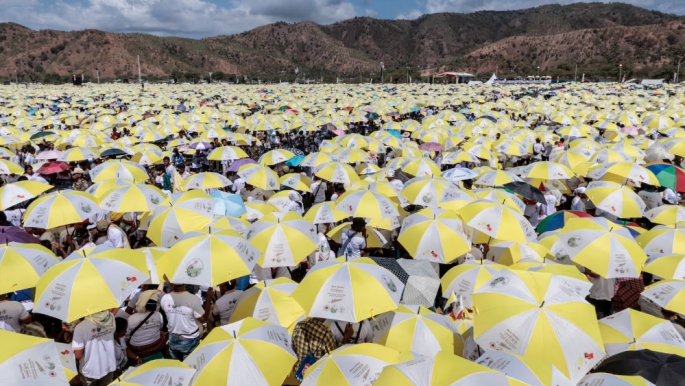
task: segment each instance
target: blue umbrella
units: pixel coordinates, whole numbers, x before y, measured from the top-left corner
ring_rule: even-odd
[[[402,135],[396,130],[394,130],[390,129],[392,130],[387,130],[386,132],[391,135],[397,138],[402,138]]]
[[[210,194],[215,200],[215,208],[214,215],[225,215],[238,217],[247,212],[242,197],[238,194],[231,194],[220,191],[217,190]]]
[[[290,159],[285,162],[286,165],[291,167],[295,167],[299,166],[302,162],[304,160],[305,156],[298,155]]]
[[[237,172],[240,166],[242,166],[246,164],[256,164],[257,162],[252,159],[246,158],[244,159],[240,159],[235,161],[231,164],[227,170],[227,171],[232,172]]]

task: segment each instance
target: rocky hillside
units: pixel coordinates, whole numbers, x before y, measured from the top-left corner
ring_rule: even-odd
[[[8,79],[16,74],[19,80],[51,81],[76,72],[94,79],[96,67],[103,79],[137,77],[136,59],[139,54],[143,74],[153,78],[176,77],[182,80],[196,80],[213,72],[215,78],[245,77],[267,79],[293,79],[295,67],[308,77],[348,78],[377,71],[382,60],[389,74],[405,72],[408,66],[416,76],[419,68],[446,66],[451,69],[482,73],[498,70],[503,74],[528,75],[539,65],[546,73],[567,76],[577,61],[586,70],[602,76],[620,62],[633,72],[672,72],[672,66],[683,54],[685,27],[682,18],[619,3],[580,3],[565,6],[551,5],[521,10],[497,12],[486,11],[467,14],[449,13],[425,15],[415,20],[380,20],[368,18],[356,18],[325,26],[309,22],[269,24],[240,34],[207,38],[199,40],[138,34],[116,34],[93,30],[67,32],[48,30],[34,31],[13,23],[0,23],[0,78]]]

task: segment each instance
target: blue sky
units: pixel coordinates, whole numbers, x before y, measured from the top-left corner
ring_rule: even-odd
[[[415,19],[423,14],[441,12],[472,12],[480,10],[504,10],[528,8],[551,3],[567,4],[577,1],[513,0],[0,0],[0,21],[12,21],[34,29],[77,30],[91,28],[115,32],[142,32],[165,36],[171,35],[195,38],[242,32],[262,25],[278,21],[296,22],[301,21],[312,21],[327,24],[357,16],[369,16],[386,19]],[[630,4],[669,13],[685,14],[685,0],[627,0]]]

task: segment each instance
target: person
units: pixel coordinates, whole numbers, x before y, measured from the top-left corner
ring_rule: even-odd
[[[665,187],[663,191],[663,202],[664,204],[677,205],[678,203],[678,196],[671,188],[667,187]]]
[[[330,245],[327,238],[320,230],[317,234],[317,249],[308,256],[308,267],[311,268],[319,262],[328,260],[332,260],[336,257],[334,252],[330,249]]]
[[[294,328],[291,340],[292,347],[297,356],[297,360],[294,366],[294,371],[297,372],[303,360],[310,354],[317,360],[336,349],[338,345],[332,332],[324,323],[325,319],[321,318],[308,318],[303,321],[298,322]],[[345,328],[341,345],[347,344],[354,333],[352,326],[348,323]]]
[[[163,163],[165,170],[165,174],[170,175],[168,176],[173,176],[176,169],[174,165],[172,163],[171,165],[170,158],[167,156],[166,155],[163,159]]]
[[[129,316],[128,321],[128,327],[126,333],[129,357],[136,359],[140,357],[140,363],[144,363],[152,360],[164,358],[163,352],[166,346],[166,337],[162,330],[165,326],[163,315],[158,310],[159,291],[155,289],[140,292],[135,307],[137,312]]]
[[[345,334],[344,330],[349,326],[353,329],[354,333],[351,337],[349,337],[346,343],[350,344],[369,343],[373,342],[374,333],[370,320],[363,320],[358,323],[348,323],[336,321],[331,323],[330,329],[337,343],[341,345],[343,344],[342,342],[345,338]]]
[[[181,178],[185,179],[190,176],[190,173],[187,171],[186,166],[184,163],[181,163],[177,165],[177,170]]]
[[[154,181],[155,185],[159,188],[167,192],[171,193],[172,187],[171,176],[165,172],[165,168],[164,165],[156,165],[155,167],[156,175]]]
[[[585,269],[585,275],[592,284],[587,300],[591,304],[595,307],[598,319],[612,315],[612,302],[615,292],[614,288],[615,284],[615,279],[607,279],[602,277],[586,268]]]
[[[556,207],[557,203],[557,198],[551,190],[547,189],[543,192],[546,203],[546,207],[544,209],[544,213],[545,217],[553,214],[557,211]]]
[[[124,231],[117,226],[111,223],[109,219],[101,219],[96,224],[97,236],[95,244],[100,245],[104,244],[116,248],[130,248],[129,242]]]
[[[115,356],[117,369],[116,373],[122,372],[126,369],[129,361],[126,342],[124,338],[128,325],[128,320],[125,318],[115,317],[115,329],[114,336]],[[139,366],[142,362],[139,357],[134,356],[133,358]]]
[[[386,177],[389,183],[394,186],[396,191],[401,191],[404,187],[404,183],[401,181],[395,178],[395,172],[396,171],[392,170],[386,173]]]
[[[72,185],[72,189],[78,191],[86,191],[90,186],[89,182],[84,178],[83,179],[84,170],[78,167],[73,170],[71,174],[74,181]]]
[[[338,255],[343,255],[347,259],[352,259],[361,257],[364,253],[366,248],[366,240],[367,236],[366,231],[366,221],[362,218],[353,218],[353,220],[350,228],[343,231],[340,241],[341,247]]]
[[[172,292],[163,296],[161,302],[162,308],[167,316],[169,333],[169,353],[171,358],[182,361],[200,344],[200,327],[197,323],[205,323],[213,293],[213,287],[208,289],[204,308],[199,297],[186,291],[185,284],[172,284]]]
[[[184,163],[184,159],[183,155],[180,154],[178,148],[174,148],[172,152],[172,158],[173,164],[177,167]]]
[[[41,182],[46,184],[48,183],[40,174],[34,173],[33,168],[31,165],[25,167],[25,172],[24,176],[30,181],[34,181]]]
[[[673,326],[678,333],[680,335],[681,339],[685,339],[685,328],[681,325],[678,314],[675,312],[661,308],[661,313],[663,318],[671,322]]]
[[[314,176],[314,182],[311,184],[310,189],[312,191],[313,201],[312,199],[313,204],[317,204],[325,202],[326,198],[326,194],[328,189],[327,183],[318,176]]]
[[[535,142],[533,146],[533,155],[532,157],[534,161],[539,161],[542,159],[542,155],[545,150],[545,148],[542,144],[540,138],[536,138]]]
[[[542,158],[543,161],[549,161],[550,158],[553,152],[554,148],[550,141],[547,141],[545,144],[545,149]]]
[[[0,329],[12,332],[21,332],[21,324],[28,324],[32,322],[32,317],[21,302],[15,301],[9,299],[7,294],[0,295]]]
[[[304,213],[304,207],[301,196],[296,190],[291,190],[288,194],[290,201],[288,208],[288,210],[296,213],[303,217]]]
[[[72,346],[75,358],[79,363],[79,372],[83,386],[108,386],[113,380],[117,366],[114,340],[115,324],[115,318],[113,313],[116,309],[106,310],[87,316],[75,327],[72,340]]]
[[[586,212],[586,209],[583,201],[583,197],[585,194],[586,187],[578,187],[574,192],[574,197],[571,203],[571,210],[574,211],[582,212]]]
[[[215,325],[224,325],[229,324],[229,321],[237,305],[239,298],[244,292],[236,289],[237,281],[236,279],[220,284],[219,288],[221,295],[215,303],[212,313],[215,318]]]
[[[533,227],[537,227],[540,220],[541,214],[544,214],[545,208],[541,203],[533,201],[528,199],[524,199],[526,206],[524,210],[524,216],[530,223]]]

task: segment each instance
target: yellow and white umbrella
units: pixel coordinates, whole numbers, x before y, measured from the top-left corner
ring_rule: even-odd
[[[620,180],[620,182],[625,182],[629,180],[635,183],[644,183],[656,186],[661,186],[657,178],[652,171],[640,165],[630,162],[616,162],[614,163],[604,164],[592,169],[587,173],[587,177],[595,179],[602,179],[612,181]]]
[[[443,297],[447,299],[452,296],[461,297],[464,307],[471,309],[473,306],[471,296],[473,292],[492,280],[493,277],[497,276],[499,271],[506,267],[498,264],[489,264],[484,262],[466,261],[466,262],[450,269],[441,279],[441,283],[443,291]]]
[[[677,280],[663,280],[646,287],[641,296],[645,297],[664,309],[682,314],[685,314],[685,281]]]
[[[218,147],[211,151],[207,157],[208,160],[217,161],[228,161],[240,159],[244,158],[248,158],[248,156],[243,150],[238,147],[234,146],[222,146]]]
[[[200,190],[193,190],[186,192],[174,193],[163,202],[150,214],[147,237],[159,246],[166,247],[170,247],[177,243],[183,236],[187,232],[199,230],[211,224],[214,219],[214,208],[215,202],[213,198]]]
[[[496,187],[497,186],[502,186],[510,182],[523,181],[521,178],[510,172],[499,170],[493,170],[495,171],[490,171],[483,174],[475,181],[475,185],[480,185]]]
[[[454,335],[459,333],[455,328],[449,316],[437,314],[422,306],[400,306],[398,310],[376,316],[371,322],[374,329],[374,337],[373,342],[392,348],[403,353],[411,353],[428,356],[433,356],[442,350],[462,356],[464,346],[461,340]]]
[[[305,175],[298,173],[290,173],[283,176],[279,179],[281,186],[288,187],[292,189],[304,192],[310,192],[310,187],[312,182],[310,178]]]
[[[149,278],[144,255],[140,252],[127,249],[108,247],[103,245],[84,250],[80,250],[73,253],[64,260],[50,268],[41,278],[36,285],[35,306],[35,312],[51,316],[60,320],[71,322],[87,315],[93,314],[103,310],[117,308],[144,282]]]
[[[247,184],[266,190],[276,190],[280,189],[279,177],[272,169],[267,166],[256,164],[247,164],[240,167],[237,174],[244,179]]]
[[[575,383],[598,363],[605,355],[594,308],[581,296],[573,291],[568,291],[566,284],[554,275],[530,272],[502,270],[490,282],[476,290],[472,296],[474,306],[477,311],[474,317],[474,340],[483,348],[501,350],[536,359],[550,362]]]
[[[685,255],[681,254],[675,254],[671,255],[648,257],[644,267],[644,271],[659,277],[667,279],[685,280]]]
[[[599,209],[620,218],[642,217],[646,207],[644,201],[635,192],[628,188],[620,185],[614,182],[604,181],[591,181],[588,185],[585,193],[595,206]]]
[[[575,174],[572,170],[565,166],[555,162],[545,161],[543,162],[535,162],[521,169],[521,177],[526,178],[546,180],[550,180],[567,179],[572,178]]]
[[[99,208],[99,203],[94,197],[87,193],[78,191],[64,191],[44,195],[33,201],[24,214],[24,226],[27,227],[49,229],[65,225],[81,222],[93,215]]]
[[[194,174],[187,177],[184,181],[184,187],[186,190],[197,189],[204,189],[221,188],[232,185],[232,183],[228,178],[221,174],[212,172],[204,172],[202,173]]]
[[[177,360],[165,359],[159,359],[148,362],[136,367],[131,367],[116,379],[110,386],[140,386],[156,385],[189,386],[196,371],[195,369]]]
[[[435,356],[424,356],[405,362],[384,367],[378,379],[374,382],[374,386],[443,386],[447,385],[452,386],[490,385],[507,386],[524,386],[528,384],[507,376],[503,373],[475,363],[445,351],[441,351]]]
[[[415,177],[422,177],[439,176],[441,173],[441,171],[437,164],[431,160],[427,158],[422,157],[411,161],[405,165],[402,169],[403,172]]]
[[[397,309],[404,285],[394,274],[367,258],[359,258],[352,261],[346,261],[342,258],[319,262],[313,268],[309,270],[304,279],[291,295],[299,302],[309,317],[318,317],[350,322],[357,322],[382,313]]]
[[[244,319],[248,317],[253,317],[262,321],[288,328],[292,326],[299,320],[303,319],[306,316],[304,311],[297,301],[290,296],[298,284],[291,280],[283,277],[273,280],[261,281],[240,295],[236,302],[235,309],[230,319],[230,323],[236,322]]]
[[[620,226],[612,227],[606,219],[598,218],[591,221],[603,222],[608,226],[609,230],[597,229],[590,229],[583,226],[591,219],[570,219],[562,230],[557,236],[565,253],[574,263],[590,269],[604,278],[638,278],[647,259],[646,254],[627,229]]]
[[[191,284],[205,286],[212,286],[250,274],[260,256],[261,252],[238,233],[230,230],[225,230],[219,234],[193,235],[183,239],[170,248],[156,263],[158,273],[160,281],[166,276],[171,283]]]
[[[500,203],[516,211],[520,214],[523,214],[526,206],[526,204],[514,194],[510,193],[503,189],[495,188],[486,188],[480,189],[473,190],[477,198],[490,201],[497,203]]]
[[[57,161],[68,162],[75,162],[85,160],[92,160],[100,157],[99,153],[88,148],[82,147],[75,147],[65,150],[57,159]]]
[[[315,152],[307,155],[301,162],[300,166],[305,167],[313,167],[315,168],[325,163],[337,161],[337,158],[331,153],[319,152]]]
[[[147,212],[153,210],[168,197],[161,190],[153,185],[145,184],[135,184],[132,185],[116,187],[103,194],[100,200],[100,207],[108,211],[117,213],[136,212]]]
[[[291,347],[287,329],[251,318],[247,318],[240,321],[214,329],[183,362],[197,370],[192,382],[192,386],[243,385],[281,386],[285,381],[297,359],[296,355]]]
[[[346,345],[328,353],[307,369],[301,386],[322,386],[326,385],[357,386],[370,385],[375,381],[385,366],[398,363],[401,357],[398,351],[381,345],[369,343],[364,343],[353,345]]]
[[[0,188],[0,210],[5,210],[13,206],[37,197],[41,194],[54,187],[51,185],[36,181],[18,181],[13,183],[7,184]]]
[[[475,363],[503,373],[528,385],[533,386],[575,386],[572,382],[552,364],[548,361],[543,361],[503,351],[488,350],[475,361]]]
[[[251,225],[246,231],[245,238],[257,249],[262,253],[257,263],[261,268],[276,267],[285,267],[296,266],[303,259],[317,248],[317,227],[294,212],[288,212],[282,213],[274,212],[266,215]]]
[[[435,176],[431,177],[417,177],[413,178],[407,182],[401,192],[401,195],[412,204],[417,205],[433,207],[437,207],[442,200],[445,190],[456,190],[459,188],[448,180],[442,177]]]
[[[368,190],[349,190],[337,199],[335,209],[346,213],[352,217],[359,217],[366,218],[378,221],[383,219],[387,219],[399,217],[400,215],[393,202],[386,196],[380,193]]]
[[[404,219],[397,241],[402,245],[413,258],[439,263],[448,263],[471,250],[471,243],[465,232],[463,223],[459,217],[452,211],[428,208],[409,216]]]
[[[685,356],[685,342],[671,322],[642,312],[630,309],[626,309],[617,313],[599,320],[599,326],[607,355],[611,356],[626,351],[633,351],[646,349],[664,353]]]
[[[328,201],[314,205],[305,213],[304,218],[311,223],[316,224],[336,223],[349,217],[348,213],[335,209],[336,204],[333,202]]]
[[[685,222],[685,208],[679,205],[663,205],[647,211],[643,216],[655,224],[661,224],[670,226],[674,226],[678,223]]]
[[[543,263],[546,255],[550,254],[549,250],[544,246],[540,244],[532,242],[526,243],[507,241],[493,241],[488,250],[486,257],[489,260],[506,266],[510,266],[524,260],[529,261],[533,260]]]
[[[7,175],[12,174],[21,175],[24,173],[24,169],[19,165],[13,162],[7,160],[1,159],[0,160],[0,175]]]
[[[60,361],[60,356],[53,339],[45,339],[0,329],[0,339],[5,347],[0,357],[0,371],[2,371],[2,383],[7,385],[20,386],[62,386],[70,384]]]
[[[259,158],[258,163],[262,165],[273,165],[284,162],[294,157],[296,155],[290,151],[282,149],[275,149],[277,150],[272,150],[265,153]]]
[[[464,220],[466,225],[494,239],[505,241],[511,241],[524,242],[535,241],[537,234],[529,221],[516,211],[504,205],[487,201],[476,201],[461,208],[457,212]]]
[[[35,287],[40,277],[44,275],[47,270],[61,261],[48,249],[39,244],[35,244],[11,242],[5,245],[0,245],[0,292],[5,294],[28,288]]]
[[[653,258],[675,254],[685,254],[685,229],[679,228],[674,229],[668,227],[658,226],[634,238],[636,242],[641,246],[649,258]]]
[[[135,162],[120,160],[110,160],[92,168],[89,172],[91,179],[94,183],[112,179],[121,179],[132,180],[135,182],[141,182],[146,181],[150,178],[146,170],[142,166]]]
[[[332,153],[332,156],[335,157],[338,162],[349,164],[361,163],[370,162],[369,155],[365,151],[358,148],[342,148],[338,149]]]
[[[103,195],[116,187],[126,186],[130,186],[134,185],[134,182],[130,180],[120,179],[111,179],[99,182],[92,185],[87,189],[86,188],[86,193],[90,194],[97,199],[103,198]]]
[[[339,162],[334,161],[321,164],[316,167],[314,174],[319,177],[329,182],[349,184],[353,183],[359,180],[359,177],[354,169],[349,165]]]

